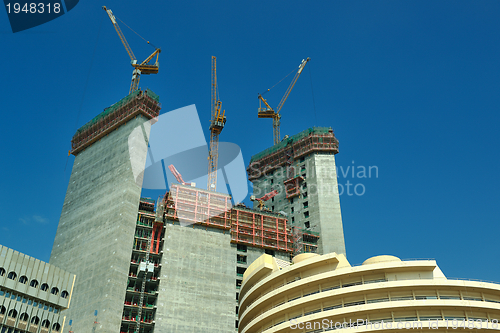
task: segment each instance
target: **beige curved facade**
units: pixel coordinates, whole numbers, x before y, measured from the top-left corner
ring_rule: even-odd
[[[294,258],[294,262],[288,266],[268,255],[263,255],[250,265],[245,272],[239,300],[239,333],[323,332],[337,330],[341,332],[357,332],[386,331],[402,333],[412,329],[421,332],[479,332],[500,331],[500,285],[496,283],[447,279],[434,260],[419,260],[403,261],[393,256],[379,256],[368,259],[361,266],[351,266],[344,256],[333,253],[324,255],[300,255]]]

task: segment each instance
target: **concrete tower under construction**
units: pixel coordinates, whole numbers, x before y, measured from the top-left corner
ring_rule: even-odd
[[[345,248],[334,154],[338,154],[338,142],[331,128],[323,127],[314,127],[290,137],[284,139],[279,143],[253,156],[247,169],[249,180],[253,183],[255,196],[259,196],[277,189],[280,193],[265,203],[266,207],[274,212],[280,212],[287,215],[290,226],[294,228],[295,238],[299,243],[296,247],[298,251],[309,252],[346,254]]]
[[[148,131],[134,131],[137,127],[142,128],[144,123],[148,124],[148,120],[158,116],[160,108],[158,96],[149,90],[143,91],[137,90],[105,110],[77,131],[72,140],[72,153],[76,155],[49,263],[76,275],[72,305],[66,314],[67,318],[72,321],[72,332],[91,332],[93,328],[105,332],[118,332],[120,327],[129,271],[142,183],[136,180],[132,171],[134,164],[144,167],[147,154],[147,145],[141,151],[138,144],[133,152],[129,151],[129,141],[148,139]]]

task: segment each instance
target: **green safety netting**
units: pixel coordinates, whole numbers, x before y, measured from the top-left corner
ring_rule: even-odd
[[[147,95],[151,97],[151,98],[157,102],[159,102],[159,96],[152,91],[149,88],[147,89],[146,90]]]
[[[266,156],[274,153],[282,149],[288,145],[298,141],[312,134],[324,135],[328,134],[332,127],[312,127],[301,132],[295,135],[283,140],[279,143],[251,157],[250,163],[261,159]]]
[[[126,104],[131,100],[135,98],[137,95],[141,93],[141,90],[136,90],[116,103],[104,109],[105,110],[91,120],[81,127],[76,131],[75,136],[79,134],[98,122],[107,116],[111,114],[116,110]],[[150,97],[157,102],[159,102],[159,96],[153,92],[149,89],[146,89],[146,94]]]

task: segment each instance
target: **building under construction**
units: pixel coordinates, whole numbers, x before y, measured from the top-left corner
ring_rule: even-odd
[[[334,155],[338,153],[338,142],[331,128],[321,127],[313,127],[293,136],[284,139],[279,143],[252,157],[247,170],[249,179],[253,184],[255,193],[260,194],[278,190],[278,194],[269,201],[265,202],[266,207],[272,211],[281,212],[287,215],[289,223],[296,230],[303,230],[301,238],[298,234],[295,238],[304,243],[301,251],[324,254],[334,252],[338,254],[345,254],[345,248],[339,198],[335,160]]]
[[[249,169],[249,177],[257,191],[263,193],[282,183],[285,189],[257,210],[241,204],[234,206],[229,195],[175,183],[157,200],[141,198],[141,187],[134,178],[133,166],[146,164],[147,146],[130,151],[128,145],[131,136],[136,135],[134,130],[158,115],[161,107],[158,96],[149,90],[137,90],[107,109],[76,132],[71,143],[75,160],[51,256],[50,263],[76,275],[71,308],[66,313],[67,320],[72,320],[72,332],[100,331],[107,332],[237,332],[238,297],[243,275],[248,265],[264,253],[273,255],[284,266],[288,265],[290,257],[302,252],[344,252],[338,195],[323,197],[306,190],[305,183],[310,187],[332,180],[322,174],[334,165],[333,154],[338,150],[338,143],[330,129],[314,128],[292,137],[253,157]],[[274,173],[282,166],[288,167],[288,174],[280,178],[275,174],[258,176],[251,171],[270,166]],[[315,172],[302,173],[310,162]],[[149,132],[138,131],[141,138]],[[309,217],[304,216],[308,207]]]

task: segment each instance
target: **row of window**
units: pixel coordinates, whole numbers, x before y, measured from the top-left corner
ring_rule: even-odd
[[[12,280],[16,280],[17,278],[17,274],[13,271],[12,271],[8,273],[7,278]],[[23,284],[27,284],[28,280],[28,278],[24,275],[18,279],[18,282]],[[39,284],[39,283],[36,279],[32,279],[34,280],[31,280],[29,285],[32,287],[37,288]],[[48,283],[44,283],[40,285],[40,290],[44,291],[48,291],[49,287]],[[52,287],[54,288],[51,288],[50,293],[54,295],[58,295],[60,290],[56,287]],[[65,289],[61,294],[61,297],[66,298],[70,295],[69,294]],[[0,267],[0,277],[4,276],[6,272],[5,269]]]
[[[32,306],[36,308],[37,307],[41,309],[46,310],[50,312],[59,313],[60,311],[59,309],[45,304],[41,302],[37,302],[36,300],[28,299],[19,295],[18,295],[0,290],[0,296],[4,296],[13,300],[15,300],[24,304],[32,305]]]
[[[19,316],[19,320],[24,322],[28,322],[28,321],[33,325],[38,325],[40,322],[40,318],[37,316],[33,316],[30,321],[29,315],[25,312]],[[11,309],[7,314],[7,316],[15,320],[18,316],[18,311],[14,309]],[[49,320],[46,319],[41,322],[41,326],[49,329],[51,324]],[[54,323],[52,326],[52,330],[55,331],[59,331],[61,327],[62,326],[58,323]],[[4,315],[6,311],[6,309],[4,306],[0,306],[0,315]]]

